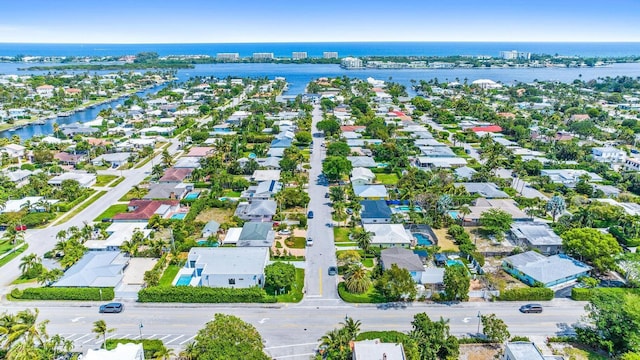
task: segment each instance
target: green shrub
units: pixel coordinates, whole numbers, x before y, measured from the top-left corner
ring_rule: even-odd
[[[241,289],[199,287],[182,286],[178,287],[150,287],[142,289],[138,294],[138,302],[172,302],[195,303],[271,303],[276,302],[275,297],[267,295],[264,289],[256,287]]]
[[[383,343],[402,343],[406,342],[410,340],[409,335],[398,331],[371,331],[363,332],[357,335],[356,341],[370,340],[379,339]]]
[[[145,359],[156,359],[155,354],[159,351],[164,349],[165,347],[162,341],[158,339],[145,339],[141,340],[123,339],[107,339],[105,345],[107,350],[111,350],[116,348],[117,344],[122,344],[133,343],[135,344],[142,343],[144,351],[144,355]]]
[[[531,341],[528,337],[524,336],[515,336],[511,338],[510,342],[531,342]]]
[[[520,288],[508,290],[501,292],[497,299],[503,301],[546,301],[554,299],[554,291],[547,288],[542,288],[536,287],[534,288]]]
[[[640,295],[640,289],[636,288],[576,288],[572,288],[571,299],[578,301],[589,301],[594,295],[599,294],[606,294],[613,295],[621,297],[628,293]]]
[[[554,337],[548,337],[547,339],[547,343],[572,343],[576,342],[576,338],[572,336],[558,336]]]
[[[27,300],[71,300],[92,301],[111,300],[115,297],[113,288],[86,288],[64,287],[43,287],[39,288],[27,288],[23,290],[21,294],[11,292],[12,297],[16,299]]]

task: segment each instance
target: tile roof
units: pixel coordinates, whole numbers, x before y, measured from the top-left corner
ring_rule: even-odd
[[[113,216],[113,220],[147,220],[153,216],[158,209],[163,205],[175,206],[179,205],[179,200],[130,200],[128,207],[135,207],[134,211],[123,213],[117,214]]]

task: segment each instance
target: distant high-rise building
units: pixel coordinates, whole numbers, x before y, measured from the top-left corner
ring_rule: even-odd
[[[305,59],[308,57],[307,52],[292,52],[292,59],[294,60],[298,60]]]
[[[354,57],[346,57],[341,60],[341,67],[345,68],[346,69],[351,69],[362,68],[363,64],[362,60]]]
[[[516,50],[512,50],[510,51],[500,51],[500,58],[507,60],[524,59],[525,59],[529,60],[531,56],[531,52],[520,52]]]
[[[337,59],[338,57],[338,52],[323,52],[323,58],[326,59]]]
[[[258,53],[253,53],[252,58],[255,60],[269,60],[274,59],[274,54],[272,53],[264,53],[260,52]]]
[[[216,60],[223,61],[238,61],[239,59],[239,53],[217,53],[216,58]]]

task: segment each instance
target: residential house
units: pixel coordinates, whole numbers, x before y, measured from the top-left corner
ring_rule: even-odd
[[[158,181],[161,183],[180,183],[187,179],[191,177],[193,170],[192,168],[177,168],[173,167],[175,168],[170,168],[165,171],[163,175]]]
[[[194,169],[199,168],[201,167],[200,158],[196,157],[180,157],[173,166],[173,168],[189,168]]]
[[[243,226],[236,245],[238,247],[265,247],[269,248],[273,245],[275,237],[275,233],[272,228],[273,224],[270,222],[246,222]]]
[[[547,255],[558,254],[562,249],[562,240],[551,228],[548,224],[535,222],[527,222],[523,223],[513,223],[511,226],[511,235],[512,239],[517,245],[525,248],[536,249],[543,254]]]
[[[30,176],[36,173],[36,171],[33,172],[28,170],[15,170],[13,171],[5,171],[2,175],[6,177],[18,187],[18,188],[27,184],[28,184]]]
[[[167,199],[182,200],[189,192],[193,190],[193,184],[188,183],[174,182],[163,182],[159,183],[154,183],[150,184],[149,188],[149,192],[143,196],[143,199]]]
[[[272,200],[256,200],[249,203],[247,202],[243,202],[239,203],[235,211],[235,215],[244,220],[248,221],[267,222],[271,222],[272,219],[276,212],[277,206],[276,201]]]
[[[274,180],[264,181],[255,186],[251,186],[246,190],[242,193],[241,198],[250,202],[256,200],[268,200],[273,198],[282,188],[282,184],[278,181]]]
[[[72,124],[67,124],[60,126],[60,130],[63,134],[69,138],[71,138],[77,135],[81,135],[85,136],[88,135],[92,135],[101,131],[97,128],[86,126],[82,124],[78,123]]]
[[[284,157],[284,152],[285,148],[270,148],[267,152],[267,157],[273,157],[280,158]]]
[[[629,171],[640,171],[640,159],[634,158],[626,158],[624,164],[624,168]]]
[[[127,152],[120,152],[118,153],[109,153],[101,155],[92,160],[92,164],[95,166],[100,166],[107,163],[109,167],[114,168],[120,167],[122,165],[126,164],[131,156],[131,153]]]
[[[371,184],[375,179],[375,175],[370,169],[363,167],[354,167],[351,173],[351,182],[352,186],[359,186]]]
[[[0,147],[0,153],[5,153],[11,158],[22,158],[26,155],[25,154],[26,147],[23,146],[18,144],[7,144],[7,145]]]
[[[617,188],[615,186],[609,185],[593,184],[593,187],[594,191],[602,191],[602,193],[605,197],[616,198],[620,195],[621,191]]]
[[[423,156],[415,158],[415,166],[422,168],[432,169],[437,168],[454,168],[468,165],[467,162],[464,158],[456,157],[421,157]]]
[[[476,195],[489,199],[504,198],[509,198],[508,194],[500,190],[495,183],[454,183],[453,185],[457,188],[464,187],[469,194]]]
[[[355,341],[353,344],[352,360],[407,360],[402,343],[384,343],[377,339],[371,340]]]
[[[357,167],[368,168],[373,168],[377,167],[377,163],[375,161],[372,157],[364,156],[347,156],[347,161],[348,159],[351,163],[353,168],[359,168]]]
[[[576,121],[580,121],[589,120],[590,118],[591,117],[587,114],[574,114],[570,116],[569,121],[571,122]]]
[[[45,84],[40,86],[36,87],[36,92],[39,96],[44,97],[51,97],[54,95],[55,87],[52,85]]]
[[[626,157],[626,152],[623,151],[614,147],[593,147],[592,150],[592,155],[594,160],[600,162],[612,164],[613,163],[620,163],[625,161]]]
[[[475,200],[474,205],[469,207],[472,213],[465,215],[463,219],[461,214],[455,215],[463,221],[463,225],[468,226],[475,226],[480,225],[481,214],[493,208],[502,210],[511,215],[514,221],[527,221],[531,218],[519,208],[514,200],[510,199],[491,199],[479,198]]]
[[[405,269],[410,273],[412,278],[416,283],[420,283],[425,266],[417,254],[408,249],[396,247],[381,250],[380,257],[381,265],[384,270],[390,269],[393,264],[397,265],[401,269]]]
[[[363,227],[365,231],[372,233],[371,245],[376,246],[381,248],[386,247],[408,247],[411,245],[413,238],[410,232],[404,228],[402,224],[394,224],[382,223],[378,224],[364,223]]]
[[[259,166],[266,170],[280,170],[281,166],[280,167],[280,162],[281,158],[277,157],[269,157],[265,158],[260,158],[256,159],[257,162]]]
[[[283,138],[277,138],[271,141],[270,148],[289,148],[292,144],[292,139],[285,137]]]
[[[454,173],[457,179],[464,180],[471,180],[477,171],[475,169],[465,166],[454,169]]]
[[[192,147],[189,151],[189,153],[185,156],[192,157],[206,157],[211,156],[215,152],[215,148],[211,147]]]
[[[103,349],[88,349],[86,355],[78,357],[82,360],[112,360],[116,359],[121,360],[145,360],[143,343],[118,343],[115,348],[111,350]]]
[[[78,182],[81,187],[87,188],[92,186],[96,184],[97,179],[96,175],[88,173],[71,172],[67,172],[54,177],[48,180],[48,184],[54,186],[61,186],[62,182],[66,180],[74,180]]]
[[[383,185],[354,185],[353,190],[356,196],[368,200],[382,200],[388,198],[388,193],[386,187]]]
[[[587,176],[589,181],[597,182],[601,182],[603,179],[598,175],[594,173],[588,172],[584,170],[574,169],[542,169],[541,172],[541,176],[548,176],[553,183],[563,184],[569,187],[574,187],[579,180],[581,176]]]
[[[259,183],[259,182],[275,180],[277,181],[280,179],[280,175],[281,171],[279,170],[255,170],[252,176],[251,175],[251,180]]]
[[[207,222],[201,232],[201,237],[204,238],[208,238],[212,236],[216,236],[219,230],[220,226],[220,224],[214,220],[209,220],[211,221]]]
[[[28,196],[20,199],[6,200],[3,207],[0,207],[0,213],[18,212],[23,209],[25,209],[31,212],[43,212],[46,210],[45,207],[50,207],[55,204],[59,202],[59,200],[51,199],[46,199],[40,196]]]
[[[64,275],[51,286],[56,287],[116,287],[121,281],[126,267],[130,259],[118,251],[109,251],[97,252],[89,251],[78,262],[65,271]]]
[[[368,145],[381,145],[384,141],[380,139],[348,139],[346,142],[349,147],[365,147]]]
[[[59,152],[55,154],[54,155],[54,159],[58,160],[59,163],[63,165],[67,165],[74,166],[81,162],[85,161],[86,159],[86,155],[84,154],[73,154],[65,152]]]
[[[138,232],[142,233],[144,239],[148,238],[152,230],[146,228],[149,223],[143,222],[138,222],[134,223],[128,222],[113,222],[104,230],[108,235],[107,239],[101,240],[94,239],[86,241],[84,244],[87,249],[91,251],[120,251],[120,248],[125,241],[130,241],[135,233]]]
[[[534,343],[530,342],[508,342],[505,346],[504,352],[502,356],[501,360],[562,360],[564,357],[554,356],[544,356],[539,349]]]
[[[489,125],[487,126],[482,126],[472,127],[471,130],[472,131],[476,133],[480,132],[487,133],[491,133],[502,132],[503,129],[500,126],[496,125]]]
[[[179,286],[184,285],[220,288],[249,288],[257,286],[263,287],[265,282],[264,270],[269,260],[269,247],[253,248],[234,248],[224,247],[204,248],[194,247],[190,251],[184,268],[180,270],[174,283]]]
[[[392,211],[384,200],[364,200],[360,202],[361,206],[361,220],[363,224],[382,223],[390,223],[391,219]]]
[[[546,287],[551,287],[568,283],[576,280],[580,277],[588,275],[592,268],[589,266],[564,254],[559,254],[547,257],[534,251],[527,252],[510,256],[503,259],[502,266],[505,271],[528,285],[542,284]]]
[[[114,215],[112,220],[115,222],[146,222],[154,215],[158,215],[162,218],[165,219],[171,216],[179,207],[179,200],[142,200],[131,200],[128,205],[128,212]]]

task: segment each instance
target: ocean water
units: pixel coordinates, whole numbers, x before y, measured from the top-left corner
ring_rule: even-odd
[[[320,42],[316,43],[229,43],[195,44],[48,44],[26,43],[0,43],[0,56],[28,55],[33,56],[100,56],[133,54],[152,50],[160,55],[189,55],[193,54],[214,55],[219,52],[236,52],[243,56],[249,56],[254,52],[273,52],[276,57],[290,57],[293,51],[306,51],[310,57],[320,57],[324,51],[336,51],[341,56],[365,56],[370,55],[389,56],[393,55],[406,56],[410,55],[421,56],[480,55],[498,56],[499,52],[505,50],[517,50],[540,54],[590,57],[595,56],[617,56],[640,55],[640,42],[628,43],[573,43],[569,42],[559,43],[537,42]]]

